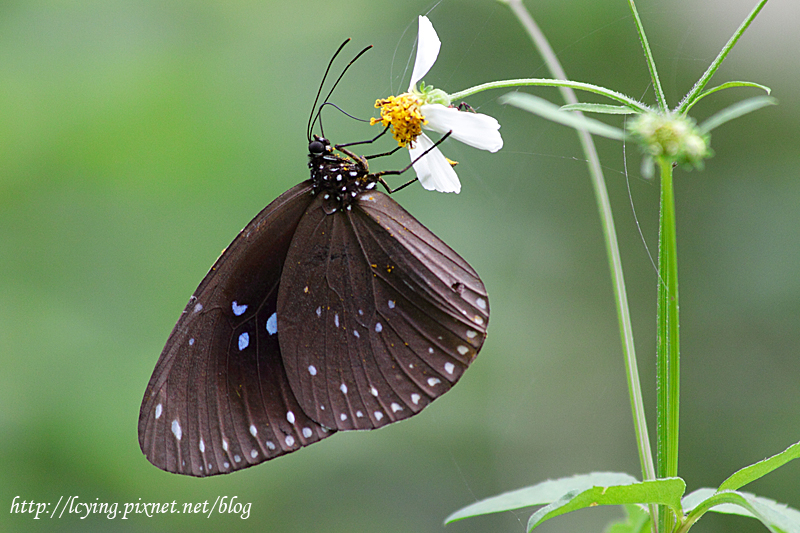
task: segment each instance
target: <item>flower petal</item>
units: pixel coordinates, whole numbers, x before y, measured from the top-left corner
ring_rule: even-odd
[[[419,108],[428,123],[422,127],[444,134],[452,130],[451,137],[470,146],[480,149],[495,152],[502,148],[503,141],[499,131],[500,125],[496,119],[484,114],[460,111],[456,108],[446,107],[440,104],[426,104]]]
[[[438,148],[434,148],[412,165],[422,187],[428,190],[435,190],[441,192],[452,192],[459,193],[461,188],[459,179],[453,168]],[[434,146],[433,142],[426,134],[421,134],[416,140],[414,148],[408,148],[412,162],[427,150]]]
[[[417,53],[409,87],[409,92],[414,88],[417,83],[425,76],[435,62],[439,52],[441,44],[437,34],[428,18],[424,16],[419,16],[419,30],[417,42]]]

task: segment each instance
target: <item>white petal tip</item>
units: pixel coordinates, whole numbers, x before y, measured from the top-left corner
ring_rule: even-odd
[[[440,51],[441,43],[435,30],[432,24],[428,18],[424,16],[419,16],[419,30],[417,42],[417,52],[414,66],[409,86],[410,92],[415,86],[427,73],[433,65]]]

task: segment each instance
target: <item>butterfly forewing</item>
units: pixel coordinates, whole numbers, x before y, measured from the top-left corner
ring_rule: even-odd
[[[331,213],[321,199],[314,202],[298,226],[286,262],[278,298],[279,339],[289,382],[304,411],[321,425],[341,429],[369,429],[412,416],[455,384],[484,343],[489,308],[485,288],[474,270],[464,260],[386,195],[372,190],[361,195],[350,209]]]
[[[283,365],[275,328],[278,288],[285,257],[296,228],[313,198],[310,183],[304,182],[280,196],[247,225],[217,261],[193,295],[167,341],[146,391],[139,418],[139,436],[141,449],[152,463],[167,471],[199,476],[231,472],[295,450],[327,436],[330,432],[307,417],[292,393]]]

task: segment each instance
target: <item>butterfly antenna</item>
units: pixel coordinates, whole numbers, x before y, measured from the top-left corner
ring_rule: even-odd
[[[312,122],[309,118],[310,122],[308,130],[308,137],[310,140],[311,132],[313,129],[314,125],[319,117],[323,106],[328,103],[327,101],[330,97],[337,86],[347,71],[354,63],[357,60],[366,52],[374,46],[370,45],[363,49],[348,63],[332,86],[325,98],[324,97],[324,102],[317,111],[316,116]],[[339,51],[349,40],[349,38],[341,47],[340,45]],[[315,99],[314,105],[316,106],[319,98]],[[318,97],[321,90],[321,85],[319,93],[318,91]],[[332,58],[331,63],[334,62]],[[328,68],[330,70],[330,64]],[[312,117],[313,115],[313,109],[312,111]],[[334,54],[334,58],[336,57]],[[327,76],[327,69],[326,74]]]
[[[351,39],[349,37],[341,44],[330,60],[318,89],[314,102],[312,106],[311,113],[308,121],[307,132],[307,138],[310,143],[311,140],[311,133],[313,125],[312,120],[316,120],[314,117],[318,101],[325,82],[335,59],[344,47]]]
[[[345,111],[337,105],[330,102],[324,102],[320,107],[320,111],[324,105],[330,106],[336,109],[343,114],[348,117],[357,121],[364,122],[370,122],[370,120],[357,117]]]

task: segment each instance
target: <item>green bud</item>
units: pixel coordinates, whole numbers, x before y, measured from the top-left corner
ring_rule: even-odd
[[[690,168],[702,168],[703,160],[714,155],[709,146],[710,138],[709,134],[701,132],[693,119],[678,115],[669,115],[665,116],[652,113],[646,113],[638,116],[631,124],[631,131],[638,140],[644,153],[654,158],[663,159]]]
[[[416,87],[412,92],[418,96],[422,100],[424,104],[439,104],[450,107],[451,101],[450,95],[441,89],[437,89],[432,86],[426,86],[424,82],[420,82],[420,87],[417,91]]]

